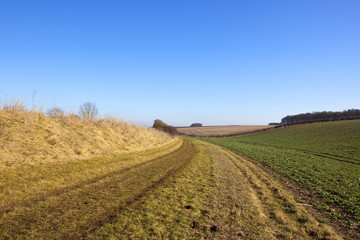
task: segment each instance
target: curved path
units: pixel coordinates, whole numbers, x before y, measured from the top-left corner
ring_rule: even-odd
[[[112,222],[102,227],[94,234],[89,237],[95,239],[275,239],[342,239],[332,228],[325,224],[316,220],[309,212],[288,193],[270,176],[253,163],[223,148],[208,143],[192,140],[196,151],[195,155],[187,167],[167,180],[162,187],[153,191],[145,198],[140,201],[136,208],[129,208],[121,214]]]
[[[269,175],[251,162],[222,147],[191,139],[178,140],[179,147],[174,146],[164,150],[164,154],[157,153],[152,157],[147,157],[136,163],[136,154],[123,160],[115,159],[106,160],[104,164],[114,164],[113,170],[100,173],[83,181],[43,193],[34,194],[25,201],[14,201],[10,204],[2,203],[0,210],[0,239],[342,239],[331,227],[316,219]],[[99,166],[99,162],[78,169],[85,172],[90,168]],[[130,165],[120,165],[124,162],[131,162]],[[78,171],[72,170],[73,175]]]

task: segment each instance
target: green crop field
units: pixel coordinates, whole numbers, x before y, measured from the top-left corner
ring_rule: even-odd
[[[266,132],[252,135],[228,138],[204,139],[203,140],[223,146],[232,150],[250,159],[261,162],[264,165],[271,168],[281,175],[291,179],[301,184],[305,187],[319,194],[323,200],[317,207],[328,212],[333,216],[341,220],[343,224],[353,227],[358,228],[360,220],[360,120],[354,120],[352,121],[344,121],[310,124],[287,127]],[[342,210],[337,211],[336,207]]]

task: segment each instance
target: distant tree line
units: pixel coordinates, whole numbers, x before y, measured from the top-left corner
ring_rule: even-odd
[[[281,125],[281,123],[273,122],[272,122],[267,125],[271,126],[274,126]]]
[[[281,124],[283,125],[287,125],[298,124],[315,122],[332,121],[345,120],[360,119],[360,110],[358,109],[348,109],[350,110],[345,110],[341,112],[336,112],[326,111],[320,112],[306,113],[294,115],[290,115],[285,117],[281,120]]]
[[[167,124],[162,121],[158,119],[157,118],[154,122],[153,127],[154,128],[156,129],[170,134],[173,135],[173,136],[178,134],[177,129],[175,127],[167,125]]]

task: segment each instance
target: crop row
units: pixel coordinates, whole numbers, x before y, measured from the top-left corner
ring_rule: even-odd
[[[353,120],[351,121],[343,121],[335,122],[319,123],[287,127],[266,132],[267,133],[249,135],[238,138],[233,138],[233,140],[249,143],[261,144],[294,149],[330,156],[341,159],[345,159],[360,164],[360,120]]]

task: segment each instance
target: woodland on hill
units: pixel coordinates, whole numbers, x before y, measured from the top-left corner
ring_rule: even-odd
[[[348,109],[350,110],[345,110],[341,112],[324,111],[322,112],[305,113],[294,115],[290,115],[283,118],[282,117],[281,124],[284,125],[288,125],[306,123],[317,122],[328,121],[349,120],[356,119],[360,119],[360,110],[358,109]]]

